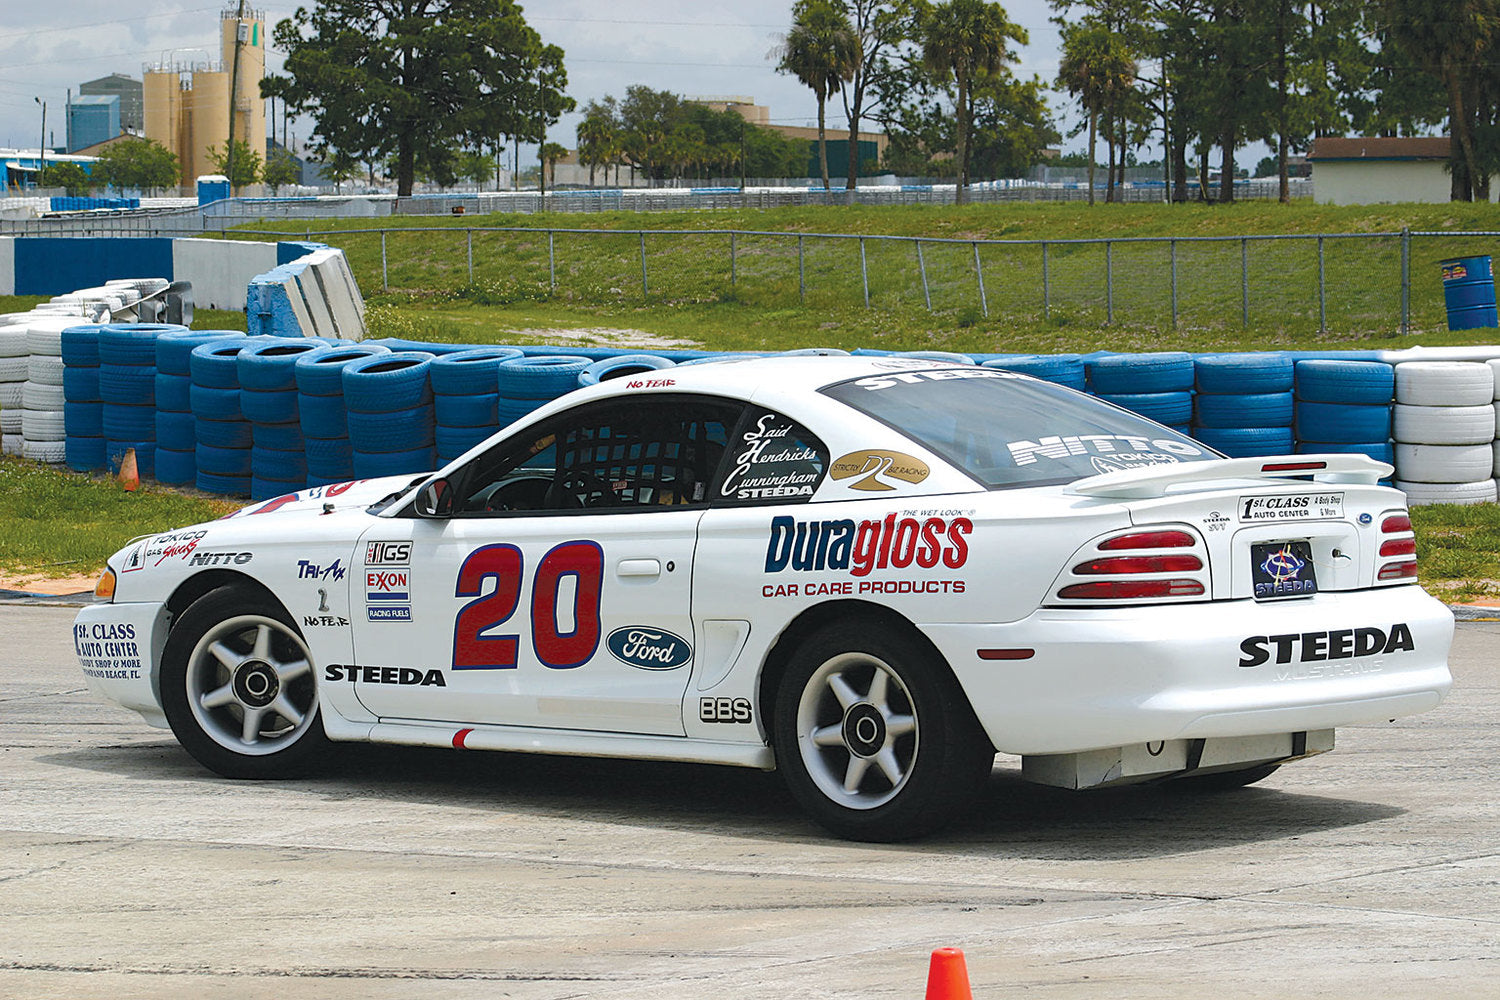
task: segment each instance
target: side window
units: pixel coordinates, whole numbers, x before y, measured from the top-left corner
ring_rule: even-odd
[[[806,502],[815,492],[828,468],[829,456],[823,443],[797,422],[779,413],[761,408],[752,408],[735,431],[724,478],[715,491],[720,501],[766,503]]]

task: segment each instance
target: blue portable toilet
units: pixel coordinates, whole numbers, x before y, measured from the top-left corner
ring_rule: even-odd
[[[198,202],[200,208],[215,201],[227,199],[231,196],[230,181],[225,175],[212,174],[199,176],[196,181]]]

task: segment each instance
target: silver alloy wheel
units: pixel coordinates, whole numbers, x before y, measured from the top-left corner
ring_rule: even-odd
[[[868,653],[846,652],[831,657],[816,669],[802,690],[797,712],[798,751],[809,776],[829,800],[846,808],[868,810],[884,805],[900,792],[911,773],[919,750],[918,724],[911,696],[897,673],[887,663]]]
[[[258,615],[244,615],[223,620],[202,636],[189,656],[185,678],[187,702],[202,732],[219,745],[237,755],[271,755],[295,743],[316,718],[317,696],[310,655],[300,637],[281,621]]]

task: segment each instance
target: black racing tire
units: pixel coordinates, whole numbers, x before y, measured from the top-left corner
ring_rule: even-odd
[[[791,794],[814,820],[838,836],[861,841],[890,842],[920,837],[940,829],[982,792],[996,754],[953,676],[935,654],[917,638],[876,622],[853,620],[828,626],[804,640],[793,654],[777,690],[772,736],[779,766]]]
[[[1168,781],[1169,786],[1176,789],[1197,793],[1227,791],[1251,785],[1268,777],[1279,769],[1281,763],[1272,763],[1237,770],[1213,772],[1208,774],[1188,776]]]
[[[326,749],[327,741],[320,717],[316,669],[303,638],[288,613],[275,602],[247,587],[227,586],[213,590],[191,604],[178,619],[167,639],[159,681],[164,711],[175,737],[194,759],[218,775],[242,779],[276,779],[300,774]]]

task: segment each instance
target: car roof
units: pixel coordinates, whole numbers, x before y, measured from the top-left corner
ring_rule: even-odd
[[[777,355],[765,357],[744,357],[681,365],[633,376],[615,378],[599,384],[598,388],[608,395],[625,395],[642,389],[681,392],[701,392],[747,399],[806,395],[834,383],[897,371],[930,370],[959,367],[952,363],[915,358],[838,355]]]

